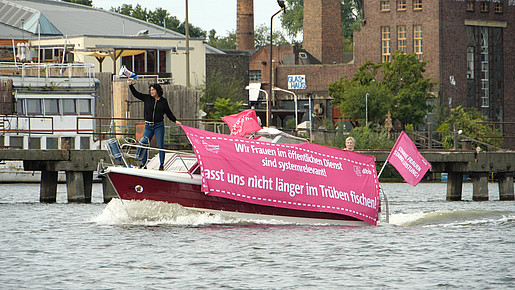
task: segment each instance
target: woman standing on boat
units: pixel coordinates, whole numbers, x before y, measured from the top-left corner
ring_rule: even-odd
[[[133,79],[129,78],[128,82],[130,90],[135,97],[144,102],[144,111],[145,127],[143,136],[140,140],[140,146],[149,146],[153,136],[155,135],[157,143],[159,149],[164,149],[164,135],[165,131],[164,122],[164,114],[173,122],[180,126],[181,124],[176,118],[170,109],[167,101],[163,96],[163,90],[159,84],[151,84],[149,90],[149,94],[144,94],[137,91],[132,84]],[[160,166],[158,170],[164,170],[165,151],[159,151]],[[145,167],[147,160],[147,150],[144,150],[143,154],[141,167]]]

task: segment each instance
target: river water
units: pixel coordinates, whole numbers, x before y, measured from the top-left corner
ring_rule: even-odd
[[[390,201],[390,223],[381,223],[376,227],[354,228],[322,225],[262,224],[251,221],[227,220],[217,216],[189,212],[177,206],[154,202],[121,202],[117,200],[103,205],[101,184],[94,184],[92,204],[66,204],[66,185],[58,185],[58,202],[54,204],[39,204],[39,184],[0,184],[0,289],[164,289],[222,288],[233,289],[331,289],[356,288],[379,289],[417,289],[448,288],[471,289],[515,289],[515,201],[499,201],[497,184],[489,184],[490,202],[472,202],[472,184],[464,183],[462,202],[449,202],[445,201],[446,183],[423,183],[415,187],[402,183],[384,183],[383,187]]]

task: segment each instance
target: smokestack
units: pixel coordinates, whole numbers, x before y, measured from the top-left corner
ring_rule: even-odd
[[[309,0],[304,2],[303,40],[303,48],[324,64],[339,63],[343,62],[343,51],[341,19],[341,0]]]
[[[237,18],[236,41],[236,49],[243,50],[254,50],[254,27],[253,4],[253,0],[237,0]]]

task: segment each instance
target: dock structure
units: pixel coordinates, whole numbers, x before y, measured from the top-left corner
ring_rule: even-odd
[[[432,165],[430,171],[437,173],[448,173],[446,199],[449,201],[458,201],[462,200],[462,192],[463,176],[468,175],[472,177],[473,187],[473,195],[472,197],[474,201],[483,201],[488,200],[488,177],[493,173],[498,178],[500,200],[515,200],[514,187],[515,157],[515,152],[496,152],[456,151],[421,151],[421,153]],[[362,151],[361,153],[376,156],[376,162],[385,162],[390,152],[382,151]]]
[[[93,177],[93,172],[97,170],[98,163],[102,160],[110,160],[107,150],[71,150],[49,149],[45,150],[35,149],[0,149],[0,160],[23,160],[24,170],[29,171],[41,171],[40,196],[40,201],[48,203],[56,202],[58,175],[58,171],[64,171],[66,175],[68,202],[91,202],[91,196]],[[480,201],[488,200],[488,177],[493,173],[498,179],[500,200],[515,200],[514,187],[515,152],[421,151],[422,155],[432,164],[431,172],[443,172],[448,173],[446,200],[451,201],[458,201],[462,199],[462,192],[463,176],[468,175],[472,177],[473,187],[473,201]],[[387,151],[359,151],[368,155],[373,155],[378,163],[384,163],[390,153]],[[116,195],[107,181],[103,179],[103,186],[104,202],[108,202]]]
[[[108,160],[109,156],[106,150],[72,150],[50,149],[46,150],[32,149],[0,149],[0,160],[22,160],[25,171],[41,171],[40,196],[40,202],[49,203],[55,203],[57,194],[58,172],[63,170],[66,174],[66,181],[68,202],[73,203],[91,203],[91,197],[93,178],[93,172],[96,171],[98,163],[101,159]],[[104,195],[104,201],[108,201],[113,197]]]

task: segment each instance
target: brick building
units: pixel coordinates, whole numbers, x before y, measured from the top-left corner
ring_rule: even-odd
[[[279,65],[274,73],[275,83],[280,87],[287,88],[289,75],[305,75],[306,89],[292,90],[299,96],[301,101],[309,94],[320,102],[330,106],[329,97],[327,91],[329,83],[344,77],[351,77],[366,60],[378,63],[390,60],[397,49],[409,53],[415,53],[419,59],[428,61],[425,76],[438,82],[434,93],[449,109],[460,105],[479,108],[482,114],[494,122],[499,122],[505,137],[505,147],[515,148],[515,102],[515,30],[515,0],[398,0],[393,1],[364,1],[361,29],[354,34],[354,60],[349,63],[322,62],[318,65]],[[327,10],[324,6],[340,2],[337,0],[315,1],[316,7],[309,6],[310,1],[305,1],[304,35],[306,51],[321,60],[330,58],[321,54],[320,47],[330,47],[332,38],[321,36],[333,34],[339,27],[319,24],[327,23],[328,19],[322,20],[320,13]],[[317,39],[318,47],[310,44],[310,39]],[[325,110],[323,117],[330,117],[331,110]],[[283,94],[278,96],[279,99],[289,97]],[[340,21],[334,14],[332,21]]]
[[[515,85],[515,75],[515,0],[494,1],[490,0],[423,0],[405,1],[364,1],[364,17],[360,31],[355,33],[354,44],[355,65],[359,66],[365,61],[379,62],[388,61],[397,49],[409,53],[415,53],[419,59],[428,61],[426,75],[439,83],[434,92],[449,109],[460,105],[478,108],[485,117],[494,122],[507,122],[502,127],[505,136],[515,136],[515,125],[506,124],[515,121]],[[515,148],[515,139],[505,138],[505,147]]]

